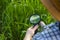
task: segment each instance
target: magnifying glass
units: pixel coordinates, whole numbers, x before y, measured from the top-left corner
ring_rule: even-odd
[[[31,16],[29,20],[30,20],[30,24],[31,23],[34,25],[38,24],[41,20],[39,15],[35,14]]]
[[[41,20],[39,15],[35,14],[31,16],[29,20],[30,20],[30,24],[31,22],[34,26],[32,27],[35,27],[35,25],[39,24]],[[37,29],[35,33],[36,34],[37,33]]]

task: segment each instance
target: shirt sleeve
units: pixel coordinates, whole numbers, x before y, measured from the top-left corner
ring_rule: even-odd
[[[42,40],[40,39],[44,40],[44,38],[41,33],[37,33],[37,34],[33,36],[32,40]]]
[[[38,35],[37,34],[33,36],[32,40],[38,40],[36,39]]]

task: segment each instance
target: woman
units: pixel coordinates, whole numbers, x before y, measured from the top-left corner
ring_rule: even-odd
[[[26,35],[25,37],[24,40],[60,40],[60,22],[59,22],[60,21],[60,0],[41,0],[41,1],[45,6],[51,12],[51,14],[58,22],[55,23],[52,23],[52,24],[45,26],[46,28],[44,29],[45,30],[39,33],[38,33],[34,35],[35,31],[38,28],[38,25],[35,26],[34,28],[30,27],[30,28],[28,28],[28,30],[27,30]],[[45,24],[43,22],[40,22],[43,25]],[[48,26],[50,26],[48,27]],[[49,28],[50,27],[50,28]]]

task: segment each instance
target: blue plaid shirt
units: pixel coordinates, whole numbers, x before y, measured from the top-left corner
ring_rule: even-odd
[[[38,33],[35,35],[34,35],[32,40],[60,40],[60,33],[59,26],[59,22],[55,22],[57,23],[52,23],[48,25],[45,26],[43,31]]]

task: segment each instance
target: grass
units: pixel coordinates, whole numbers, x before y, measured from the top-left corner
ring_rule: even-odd
[[[30,24],[29,19],[29,17],[33,14],[39,14],[40,15],[42,20],[47,24],[48,24],[55,21],[51,16],[47,10],[40,1],[41,0],[3,0],[5,1],[1,0],[0,3],[0,19],[1,17],[0,21],[1,21],[0,24],[0,40],[23,40],[24,36],[26,32],[27,28],[28,28],[33,24]],[[41,26],[39,29],[41,30]],[[1,15],[2,15],[3,16],[1,16]]]

